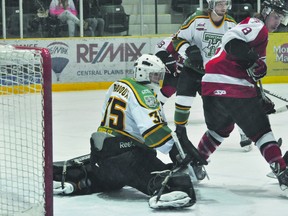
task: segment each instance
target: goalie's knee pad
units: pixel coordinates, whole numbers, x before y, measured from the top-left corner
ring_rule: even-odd
[[[196,197],[194,189],[189,175],[184,173],[178,172],[180,173],[174,173],[170,176],[168,181],[163,191],[163,195],[165,193],[169,193],[173,191],[181,191],[187,193],[188,195],[195,204],[196,200]],[[150,180],[148,184],[148,194],[150,195],[154,195],[158,193],[162,186],[162,184],[165,179],[169,174],[170,170],[166,170],[164,171],[158,172],[154,174],[154,175]]]

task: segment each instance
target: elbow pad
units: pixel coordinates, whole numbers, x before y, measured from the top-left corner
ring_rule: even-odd
[[[251,48],[249,46],[247,42],[237,39],[232,39],[232,40],[228,42],[225,46],[225,50],[228,56],[227,56],[230,60],[235,61],[244,68],[247,69],[253,65],[259,58],[259,55]]]

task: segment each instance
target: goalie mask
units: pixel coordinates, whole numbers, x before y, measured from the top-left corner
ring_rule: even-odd
[[[141,56],[135,61],[134,66],[134,79],[138,82],[142,83],[143,84],[153,84],[153,86],[158,86],[162,84],[164,76],[165,70],[166,72],[166,67],[162,61],[157,56],[150,54],[144,54]]]
[[[288,21],[288,7],[284,0],[265,0],[262,5],[263,5],[263,10],[262,8],[261,15],[266,18],[265,19],[273,12],[278,15],[280,20],[281,18],[281,23],[286,26]]]

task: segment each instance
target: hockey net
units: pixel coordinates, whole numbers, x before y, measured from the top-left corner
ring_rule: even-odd
[[[8,45],[0,45],[0,152],[0,215],[49,215],[53,215],[52,158],[52,110],[51,87],[51,58],[48,50],[44,48],[37,48],[19,47]]]

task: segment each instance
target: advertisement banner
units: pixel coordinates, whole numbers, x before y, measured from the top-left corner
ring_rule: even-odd
[[[133,63],[138,57],[144,53],[154,53],[154,48],[156,44],[169,35],[158,35],[154,37],[119,37],[75,38],[36,39],[27,39],[3,40],[3,43],[33,47],[43,47],[48,48],[51,54],[52,62],[52,78],[53,84],[64,84],[67,86],[76,84],[85,85],[83,89],[88,88],[89,84],[93,84],[98,83],[96,89],[103,84],[106,84],[125,77],[131,77],[132,73]],[[269,42],[267,48],[267,60],[268,72],[263,82],[271,83],[284,82],[288,82],[288,33],[269,33]],[[108,87],[104,85],[104,88]],[[93,85],[91,88],[95,88]]]
[[[52,78],[53,84],[91,82],[111,82],[126,77],[131,77],[132,73],[133,64],[136,59],[144,53],[154,53],[154,46],[163,38],[124,38],[69,38],[65,39],[58,38],[54,40],[42,39],[7,40],[5,43],[31,47],[41,47],[48,48],[51,54],[52,62],[52,67],[53,73]]]
[[[269,41],[266,52],[267,52],[267,63],[268,71],[267,76],[287,76],[288,74],[288,34],[286,33],[273,33],[269,34]]]

